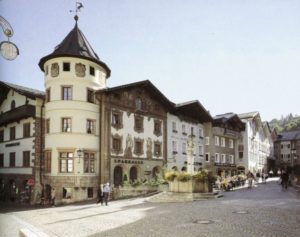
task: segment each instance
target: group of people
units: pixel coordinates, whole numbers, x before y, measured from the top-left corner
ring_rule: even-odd
[[[104,200],[106,207],[108,204],[110,194],[110,190],[109,183],[108,183],[104,185],[102,184],[100,184],[100,187],[98,189],[98,195],[97,204],[100,203],[101,203],[102,206]]]

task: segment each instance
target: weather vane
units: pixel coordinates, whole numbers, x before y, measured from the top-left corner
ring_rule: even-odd
[[[76,10],[70,10],[70,12],[75,12],[75,14],[74,18],[77,23],[78,20],[77,12],[80,12],[80,9],[84,7],[82,3],[80,2],[76,2],[75,9]]]
[[[1,15],[0,17],[0,23],[4,33],[8,38],[8,40],[0,43],[0,50],[3,57],[8,60],[14,60],[19,54],[19,50],[17,46],[14,43],[10,42],[10,37],[14,36],[13,35],[13,29],[7,20],[5,20]]]

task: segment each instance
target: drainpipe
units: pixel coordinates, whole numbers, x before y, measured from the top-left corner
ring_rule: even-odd
[[[40,170],[40,183],[42,186],[43,189],[42,178],[42,169],[43,147],[43,116],[44,100],[43,103],[41,107],[40,116],[41,121],[40,132],[40,168],[39,166]]]

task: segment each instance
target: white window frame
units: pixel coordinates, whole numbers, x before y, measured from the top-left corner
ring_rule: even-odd
[[[209,137],[205,137],[205,145],[209,145]]]
[[[215,163],[220,163],[220,154],[219,153],[215,153]]]
[[[233,155],[229,155],[229,158],[230,164],[234,164],[234,156]]]
[[[173,132],[177,132],[177,125],[176,121],[172,121],[172,130]]]
[[[203,138],[203,128],[199,128],[199,137],[202,138]]]
[[[210,162],[210,153],[208,152],[206,153],[205,154],[205,160],[206,162]],[[208,160],[207,158],[208,156]]]
[[[226,146],[225,139],[224,137],[221,137],[221,147],[225,147]]]
[[[220,144],[219,140],[219,136],[215,136],[214,139],[215,137],[214,141],[215,139],[215,146],[219,146]]]
[[[185,154],[186,154],[186,143],[182,143],[182,153]]]
[[[203,145],[199,145],[199,156],[203,156],[204,150],[203,149]]]
[[[182,124],[182,133],[185,133],[186,135],[186,125],[184,124]]]
[[[224,164],[226,163],[226,154],[221,154],[221,163]]]
[[[233,148],[232,149],[234,148],[234,143],[233,139],[229,139],[229,148]]]
[[[177,153],[178,152],[177,149],[177,142],[176,141],[172,141],[172,151]]]

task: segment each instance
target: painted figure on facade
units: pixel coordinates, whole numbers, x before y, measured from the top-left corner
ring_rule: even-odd
[[[189,136],[188,140],[187,157],[187,172],[193,174],[194,172],[194,147],[193,140],[192,136]]]
[[[147,140],[147,158],[152,158],[152,140],[153,139],[149,138]]]
[[[128,134],[126,138],[126,146],[125,153],[126,157],[132,157],[132,152],[133,142],[132,138],[130,134]]]

